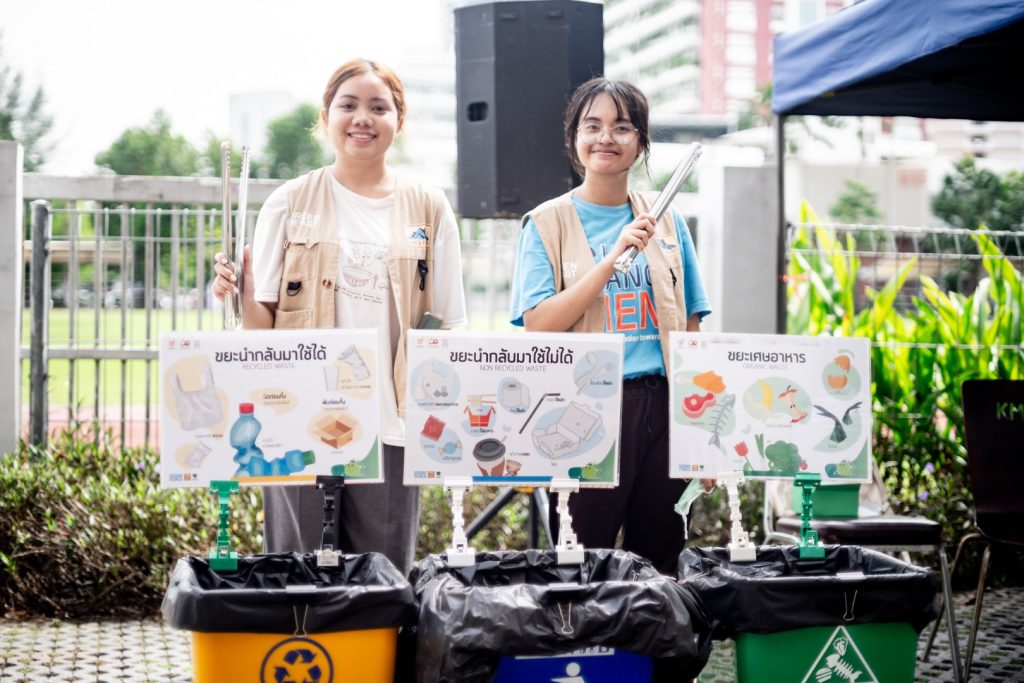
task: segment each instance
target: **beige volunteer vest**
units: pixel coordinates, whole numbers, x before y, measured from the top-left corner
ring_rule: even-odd
[[[283,269],[275,318],[275,328],[332,328],[335,324],[335,284],[340,256],[340,229],[335,214],[329,166],[289,181],[287,186],[288,210]],[[426,188],[400,174],[396,186],[387,266],[400,328],[399,344],[394,356],[394,381],[399,415],[404,417],[404,406],[406,379],[406,337],[408,329],[416,326],[432,304],[432,278],[428,275],[434,268],[432,245],[445,205],[444,194],[439,190]]]
[[[577,282],[596,265],[582,225],[574,206],[570,192],[543,203],[523,218],[524,226],[528,218],[533,220],[552,266],[556,291],[563,291]],[[654,238],[649,241],[644,253],[649,264],[655,308],[658,320],[659,334],[666,370],[669,366],[669,332],[673,330],[686,330],[686,310],[681,246],[678,242],[672,211],[667,211],[656,224]],[[607,316],[602,291],[571,329],[572,332],[605,332]],[[629,199],[635,215],[649,211],[654,198],[630,190]]]

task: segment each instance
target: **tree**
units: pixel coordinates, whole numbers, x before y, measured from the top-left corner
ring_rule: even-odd
[[[837,222],[850,224],[859,223],[877,223],[882,217],[877,207],[877,194],[865,185],[855,180],[846,179],[844,190],[830,209],[830,214]]]
[[[754,94],[749,100],[745,109],[739,113],[737,121],[737,129],[742,130],[750,128],[771,126],[773,122],[773,115],[771,109],[772,92],[773,86],[770,82],[757,87]]]
[[[268,126],[268,138],[263,162],[272,178],[291,178],[326,164],[326,156],[320,142],[312,136],[312,132],[317,122],[320,110],[317,106],[308,103],[299,105],[289,113],[273,120]]]
[[[775,121],[771,106],[773,95],[773,84],[769,82],[758,86],[744,109],[739,112],[737,119],[737,130],[752,128],[773,126]],[[796,130],[799,136],[820,142],[831,148],[832,144],[828,137],[815,130],[809,122],[809,117],[791,115],[786,117],[786,140],[788,153],[795,153],[799,151],[799,142],[793,134]],[[823,126],[830,128],[842,128],[845,124],[841,117],[829,116],[817,117]]]
[[[158,109],[147,126],[128,129],[106,150],[98,154],[94,160],[97,165],[106,167],[120,175],[173,176],[190,176],[197,173],[198,151],[182,136],[172,132],[170,119],[163,110]]]
[[[24,171],[36,171],[45,163],[47,154],[53,149],[53,144],[44,140],[53,127],[53,117],[45,111],[46,97],[42,87],[37,87],[26,104],[23,99],[23,76],[21,72],[12,72],[12,68],[4,63],[2,49],[0,49],[0,139],[17,141],[24,147]]]
[[[211,130],[205,134],[203,145],[197,159],[197,169],[200,176],[221,177],[221,144],[226,138],[217,137]],[[230,157],[230,176],[239,179],[241,171],[242,149],[232,145]],[[250,151],[249,174],[250,178],[268,177],[265,165]]]
[[[955,173],[944,177],[941,191],[933,198],[932,207],[934,214],[954,228],[974,229],[983,224],[993,230],[1020,230],[1024,225],[1024,176],[1020,173],[1010,173],[1004,178],[989,170],[977,167],[973,157],[965,156],[955,165]]]

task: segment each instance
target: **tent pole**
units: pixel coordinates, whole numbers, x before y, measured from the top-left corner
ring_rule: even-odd
[[[777,176],[777,271],[776,334],[783,334],[787,333],[787,303],[786,299],[787,289],[786,275],[787,271],[787,228],[785,214],[785,134],[784,130],[785,116],[781,114],[776,117],[776,154]]]

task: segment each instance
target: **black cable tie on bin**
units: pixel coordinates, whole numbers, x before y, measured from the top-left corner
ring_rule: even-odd
[[[323,527],[321,547],[316,554],[318,566],[338,566],[338,558],[342,551],[339,545],[341,517],[341,497],[345,482],[344,476],[338,475],[316,475],[316,488],[324,490]]]

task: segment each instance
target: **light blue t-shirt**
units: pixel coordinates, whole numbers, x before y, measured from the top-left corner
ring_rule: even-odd
[[[629,378],[652,374],[666,375],[661,349],[648,264],[645,254],[641,251],[627,274],[614,273],[604,288],[604,295],[607,331],[625,334],[624,377]],[[552,267],[534,222],[529,219],[519,239],[509,319],[513,325],[524,326],[523,314],[556,293]],[[581,220],[595,263],[605,257],[626,225],[635,219],[629,202],[618,206],[605,206],[589,203],[574,197],[572,201]],[[678,243],[682,250],[683,274],[687,315],[697,314],[702,318],[711,312],[699,273],[694,246],[684,219],[673,209]]]

